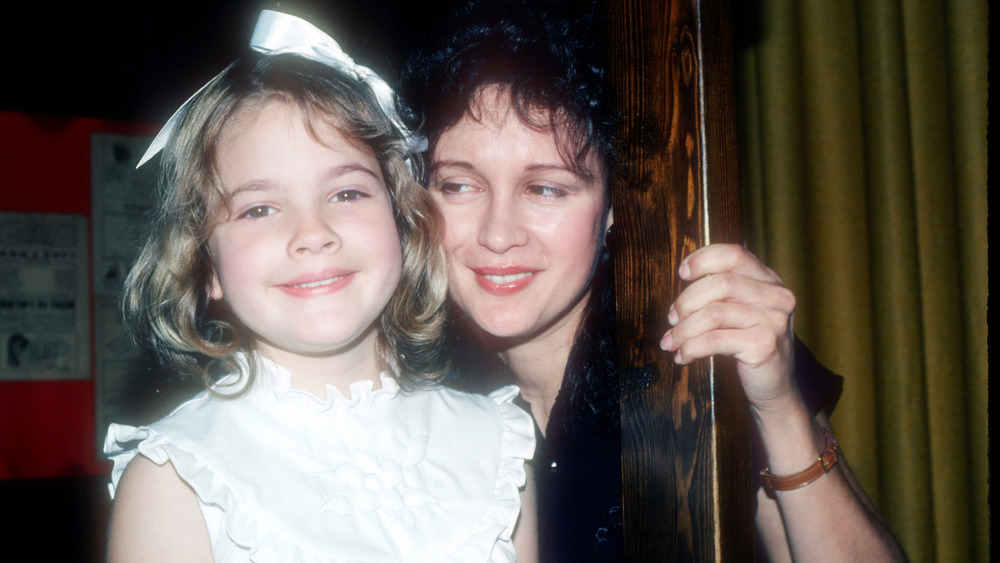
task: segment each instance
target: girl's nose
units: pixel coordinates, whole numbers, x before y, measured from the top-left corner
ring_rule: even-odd
[[[482,215],[478,236],[480,244],[496,253],[502,253],[514,247],[523,246],[528,241],[528,231],[522,220],[516,201],[512,198],[502,196],[490,198],[488,207]]]
[[[294,257],[303,256],[315,253],[331,251],[339,247],[341,241],[333,225],[319,214],[314,212],[298,214],[293,220],[293,234],[289,244],[289,253]]]

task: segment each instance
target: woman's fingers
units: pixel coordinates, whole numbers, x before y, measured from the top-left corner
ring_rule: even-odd
[[[751,367],[756,367],[765,361],[779,349],[778,343],[784,338],[788,328],[788,316],[780,311],[762,309],[758,307],[737,303],[714,303],[686,317],[667,332],[661,345],[664,350],[679,352],[679,364],[718,354],[730,356]]]
[[[794,294],[782,285],[763,281],[746,276],[727,272],[700,278],[689,285],[678,297],[668,312],[668,320],[674,326],[686,317],[715,303],[738,303],[756,307],[766,310],[774,310],[789,315],[795,310],[796,302]]]
[[[736,360],[739,376],[749,399],[756,406],[766,405],[792,391],[791,372],[791,321],[796,305],[795,295],[782,285],[780,277],[741,246],[717,244],[705,247],[693,253],[682,263],[679,273],[689,284],[671,306],[667,317],[672,326],[661,340],[661,348],[674,353],[674,359],[679,365],[716,355],[730,356]]]
[[[767,408],[794,392],[790,369],[791,347],[789,337],[781,335],[768,326],[756,325],[746,328],[721,328],[700,332],[696,335],[672,341],[676,326],[666,337],[674,354],[674,362],[684,366],[696,360],[718,355],[729,356],[736,360],[737,373],[749,401],[757,409]]]
[[[726,272],[742,275],[765,282],[778,284],[782,283],[780,276],[742,246],[733,244],[714,244],[700,248],[683,260],[679,269],[680,277],[686,281],[692,281],[708,275]]]

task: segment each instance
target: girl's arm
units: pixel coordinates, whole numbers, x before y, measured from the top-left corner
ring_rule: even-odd
[[[824,430],[829,430],[829,420],[811,415],[792,375],[794,349],[791,322],[796,297],[783,285],[779,276],[741,246],[718,244],[699,249],[682,262],[679,276],[691,284],[678,296],[667,316],[673,326],[661,342],[661,347],[675,353],[677,363],[682,364],[721,353],[736,359],[737,373],[749,401],[772,475],[791,476],[814,464],[825,446]],[[756,524],[772,560],[817,561],[889,561],[906,559],[842,457],[832,470],[800,489],[775,492],[773,497],[760,492]]]
[[[526,481],[525,486],[521,493],[521,511],[512,539],[518,563],[538,563],[538,540],[537,509],[534,487],[533,467],[531,463],[525,463]]]
[[[108,546],[108,561],[112,563],[121,562],[214,562],[207,526],[194,492],[179,476],[171,463],[158,465],[142,455],[137,455],[129,464],[123,474],[116,492],[111,515]]]

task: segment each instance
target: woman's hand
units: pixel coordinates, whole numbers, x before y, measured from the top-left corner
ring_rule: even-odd
[[[685,259],[679,269],[680,278],[691,283],[680,294],[669,310],[668,319],[672,326],[661,340],[661,348],[675,353],[675,363],[684,364],[718,354],[730,356],[736,360],[738,373],[750,403],[758,412],[778,409],[799,397],[792,376],[792,358],[793,350],[792,317],[796,304],[795,295],[782,285],[781,278],[751,253],[739,245],[715,244],[700,248]]]
[[[793,293],[782,285],[780,276],[739,245],[715,244],[696,250],[681,263],[679,277],[690,283],[672,305],[667,316],[672,326],[661,341],[661,348],[675,353],[675,361],[680,365],[717,354],[734,357],[744,390],[755,412],[757,428],[773,475],[794,475],[813,464],[824,445],[823,430],[831,428],[825,416],[813,417],[802,399],[793,376],[793,347],[792,318],[796,303]],[[887,561],[906,560],[902,552],[843,458],[830,472],[804,488],[769,495],[762,490],[758,493],[757,529],[773,561],[798,561]]]

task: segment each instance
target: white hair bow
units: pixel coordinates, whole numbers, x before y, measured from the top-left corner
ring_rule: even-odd
[[[266,55],[293,54],[333,67],[369,86],[374,93],[379,105],[389,119],[404,137],[407,149],[412,152],[422,152],[427,149],[427,140],[422,134],[411,132],[403,122],[397,110],[394,93],[385,81],[369,68],[357,64],[344,52],[336,41],[308,22],[297,17],[270,10],[262,10],[249,45],[253,50]],[[137,169],[163,149],[190,103],[209,84],[206,84],[187,100],[170,118],[154,139],[137,165]]]

